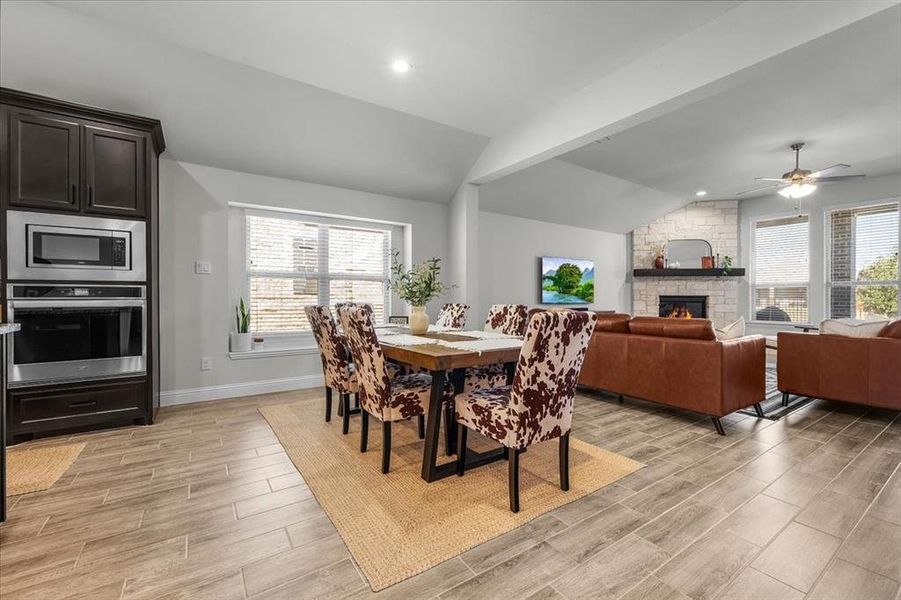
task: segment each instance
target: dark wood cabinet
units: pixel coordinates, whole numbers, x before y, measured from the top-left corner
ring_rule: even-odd
[[[144,216],[148,191],[147,180],[147,134],[124,131],[92,125],[84,125],[84,148],[85,212],[121,216]]]
[[[103,382],[83,382],[70,384],[12,389],[8,391],[7,416],[7,433],[12,442],[22,441],[42,432],[64,430],[100,424],[131,424],[146,421],[147,381],[142,378],[131,380],[115,380]]]
[[[112,425],[151,423],[159,406],[159,201],[159,155],[166,149],[160,120],[72,103],[0,87],[0,263],[0,298],[7,286],[7,259],[6,227],[8,210],[25,210],[37,212],[78,213],[144,221],[146,229],[147,375],[134,377],[15,388],[10,389],[6,399],[8,435],[16,441],[65,431],[91,429]]]
[[[80,126],[77,121],[56,115],[26,112],[8,111],[9,161],[9,205],[26,208],[44,208],[56,210],[79,211],[80,171]]]

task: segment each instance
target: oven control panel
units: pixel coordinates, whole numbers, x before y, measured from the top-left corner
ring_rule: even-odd
[[[46,285],[12,285],[10,297],[15,299],[42,298],[144,298],[144,286],[82,286],[64,285],[60,286]]]

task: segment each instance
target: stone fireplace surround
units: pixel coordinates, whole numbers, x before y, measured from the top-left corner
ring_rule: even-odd
[[[738,257],[738,200],[694,202],[632,232],[633,268],[652,268],[656,252],[670,240],[696,238],[709,240],[716,255]],[[711,319],[716,327],[722,327],[737,320],[739,277],[632,277],[632,313],[636,315],[659,316],[659,299],[661,295],[686,296],[708,296],[707,318]]]

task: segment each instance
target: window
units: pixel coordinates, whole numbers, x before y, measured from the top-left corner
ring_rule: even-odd
[[[389,272],[391,233],[386,230],[313,222],[285,214],[264,214],[248,213],[246,217],[247,289],[251,313],[251,331],[262,333],[297,333],[311,330],[303,307],[316,304],[333,305],[340,302],[357,302],[372,304],[376,322],[383,323],[390,309],[390,295],[386,285]]]
[[[790,322],[808,323],[809,245],[809,222],[807,214],[791,217],[759,221],[755,223],[753,232],[752,263],[753,280],[751,287],[753,310],[752,319],[759,321]]]
[[[831,211],[827,224],[829,243],[827,292],[829,316],[833,318],[851,317],[860,319],[875,318],[896,318],[899,314],[899,296],[901,292],[898,254],[899,240],[899,207],[897,203],[859,208]]]

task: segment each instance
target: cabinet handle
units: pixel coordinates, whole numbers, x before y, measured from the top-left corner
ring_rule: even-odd
[[[93,204],[93,195],[92,186],[88,185],[88,204],[91,205]]]
[[[69,404],[69,408],[79,408],[92,406],[97,404],[97,402],[95,401],[84,401],[82,402],[77,402]]]
[[[76,184],[72,184],[71,189],[71,198],[73,205],[76,201],[77,188]]]

